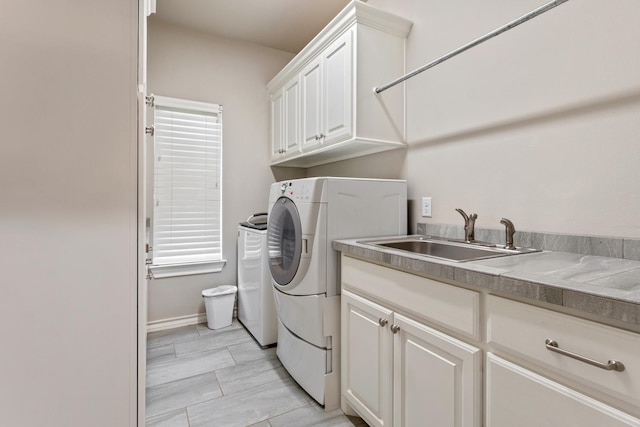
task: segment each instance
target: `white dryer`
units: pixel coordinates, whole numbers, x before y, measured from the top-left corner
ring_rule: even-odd
[[[278,317],[278,343],[277,354],[283,365],[297,382],[317,401],[328,410],[339,407],[340,395],[339,345],[340,337],[340,301],[339,256],[332,248],[333,240],[344,238],[390,236],[407,234],[407,181],[371,179],[319,177],[280,182],[272,185],[270,190],[268,232],[269,262]]]

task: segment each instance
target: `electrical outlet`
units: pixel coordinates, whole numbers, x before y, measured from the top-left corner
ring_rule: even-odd
[[[423,197],[422,200],[422,216],[425,217],[431,217],[432,215],[432,198],[430,197]]]

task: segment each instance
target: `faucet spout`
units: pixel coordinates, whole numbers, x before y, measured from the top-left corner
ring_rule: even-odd
[[[502,218],[500,222],[501,224],[505,225],[505,249],[517,249],[514,245],[514,235],[516,230],[514,224],[508,219]]]
[[[454,209],[463,216],[465,222],[465,226],[468,222],[469,218],[467,214],[461,209],[459,208]]]
[[[475,221],[477,218],[477,214],[474,213],[468,216],[462,209],[456,208],[455,210],[463,216],[465,223],[464,229],[465,231],[465,239],[464,239],[466,243],[472,243],[475,241],[474,232]]]

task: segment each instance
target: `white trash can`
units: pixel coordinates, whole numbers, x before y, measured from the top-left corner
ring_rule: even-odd
[[[207,326],[211,329],[219,329],[231,325],[237,287],[229,285],[225,285],[201,291],[204,299],[207,318]]]

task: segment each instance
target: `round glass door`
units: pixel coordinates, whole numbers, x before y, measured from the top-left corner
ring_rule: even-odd
[[[299,266],[302,248],[302,236],[300,219],[296,206],[289,198],[281,197],[275,203],[269,216],[267,231],[269,255],[269,265],[272,277],[277,284],[284,286],[292,281],[297,271]]]

